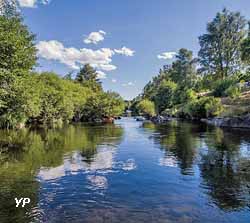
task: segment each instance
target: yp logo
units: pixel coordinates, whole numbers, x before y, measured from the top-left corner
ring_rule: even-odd
[[[16,206],[17,207],[19,207],[20,203],[22,208],[23,207],[27,204],[29,204],[31,200],[29,199],[31,198],[19,198],[21,199],[15,198]]]

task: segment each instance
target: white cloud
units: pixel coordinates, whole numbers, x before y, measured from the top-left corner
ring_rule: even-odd
[[[41,4],[48,4],[49,2],[49,0],[18,0],[20,4],[21,7],[27,7],[34,8],[38,3]]]
[[[19,0],[20,6],[23,7],[35,7],[36,1],[37,0]]]
[[[131,49],[124,46],[120,49],[114,49],[114,51],[115,53],[127,56],[134,56],[135,51],[134,51]]]
[[[117,53],[117,49],[113,50],[109,48],[101,48],[97,50],[94,50],[87,48],[78,49],[73,47],[66,47],[60,42],[56,40],[49,41],[40,41],[36,46],[38,50],[38,56],[47,60],[54,60],[59,62],[73,69],[79,69],[82,65],[86,64],[90,64],[101,73],[99,78],[106,78],[106,74],[101,71],[112,71],[118,68],[112,64],[112,57],[116,54],[121,54],[127,56],[132,55],[134,51],[124,47],[120,50],[124,53],[118,52]],[[128,86],[134,85],[130,81],[127,85]]]
[[[129,86],[134,86],[135,84],[133,82],[130,82],[122,84],[122,86],[126,87]]]
[[[96,71],[98,73],[97,78],[100,79],[106,79],[106,75],[107,77],[106,73],[105,73],[102,71],[98,71],[100,70]]]
[[[85,40],[84,38],[84,43],[89,44],[94,43],[92,44],[97,44],[99,42],[104,40],[104,37],[106,34],[107,33],[102,30],[97,31],[99,32],[91,32]]]
[[[107,48],[103,48],[96,50],[89,49],[85,48],[79,49],[72,47],[66,48],[61,42],[54,40],[49,41],[40,41],[37,45],[38,52],[38,56],[48,60],[55,60],[68,66],[73,69],[79,69],[79,66],[89,63],[96,68],[102,70],[110,71],[116,69],[116,66],[111,64],[114,53],[111,49]]]
[[[116,83],[118,81],[116,79],[112,79],[111,81],[112,83]]]
[[[159,59],[165,59],[166,60],[173,59],[176,55],[178,53],[174,52],[164,52],[157,56],[158,58]]]
[[[114,65],[110,64],[100,64],[96,66],[93,66],[102,70],[109,71],[115,70],[118,68]]]

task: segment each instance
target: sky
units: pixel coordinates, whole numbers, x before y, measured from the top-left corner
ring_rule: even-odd
[[[157,75],[161,67],[174,61],[176,52],[181,48],[186,48],[192,50],[196,56],[199,49],[198,37],[206,32],[206,24],[214,18],[217,12],[221,11],[224,7],[234,11],[240,11],[246,18],[250,20],[250,0],[245,0],[19,0],[25,23],[36,36],[36,46],[38,50],[39,64],[36,70],[41,71],[53,71],[63,76],[71,71],[75,74],[83,64],[88,63],[92,64],[98,72],[98,76],[102,81],[105,90],[117,91],[126,99],[132,99],[140,93],[147,82]]]

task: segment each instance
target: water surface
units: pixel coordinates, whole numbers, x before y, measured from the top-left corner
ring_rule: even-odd
[[[147,222],[172,223],[207,222],[244,223],[250,222],[250,130],[224,130],[204,125],[173,121],[165,125],[154,125],[150,123],[143,124],[131,118],[125,118],[114,125],[98,126],[70,125],[60,129],[48,130],[0,131],[0,222],[20,223],[25,222],[73,222],[95,223],[104,222],[134,223]],[[27,197],[31,198],[31,203],[23,208],[15,208],[15,197]]]

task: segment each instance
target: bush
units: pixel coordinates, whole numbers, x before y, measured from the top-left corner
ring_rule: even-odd
[[[195,91],[191,89],[185,89],[187,88],[181,89],[183,88],[179,88],[175,91],[174,98],[174,104],[177,105],[175,104],[180,104],[188,102],[196,99],[197,97]]]
[[[215,82],[214,87],[213,95],[216,97],[220,97],[227,96],[226,91],[226,90],[232,86],[234,86],[237,82],[237,80],[233,78],[226,78],[228,79],[219,80]]]
[[[220,99],[219,99],[212,97],[202,97],[202,98],[194,100],[190,102],[185,106],[184,107],[183,112],[189,116],[189,117],[196,118],[205,118],[218,116],[223,110],[223,107],[221,103]]]
[[[240,88],[237,86],[230,86],[225,92],[226,96],[230,96],[229,97],[234,99],[240,96]]]
[[[138,103],[137,107],[140,113],[146,116],[154,116],[155,114],[155,107],[154,102],[151,101],[147,99],[144,99]]]

